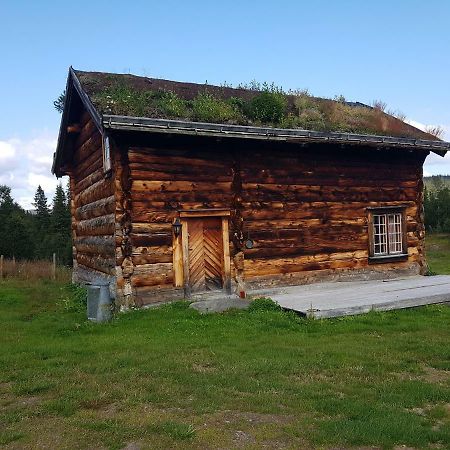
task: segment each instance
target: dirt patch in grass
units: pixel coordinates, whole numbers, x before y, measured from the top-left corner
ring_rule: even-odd
[[[425,381],[432,383],[439,383],[437,384],[448,383],[450,380],[450,371],[438,369],[433,367],[426,366],[424,368],[423,367],[424,373],[420,378]]]

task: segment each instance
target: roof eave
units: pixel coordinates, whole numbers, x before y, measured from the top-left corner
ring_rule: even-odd
[[[68,125],[72,99],[74,88],[79,96],[83,105],[91,116],[93,121],[100,132],[103,133],[102,118],[82,88],[81,84],[72,66],[70,66],[66,84],[64,108],[62,114],[56,150],[53,157],[52,173],[58,177],[59,177],[65,174],[61,169],[61,162],[67,139],[67,129]]]
[[[207,123],[165,119],[111,115],[103,115],[103,128],[113,130],[193,135],[216,136],[232,138],[274,140],[292,142],[320,142],[370,145],[380,147],[395,147],[431,151],[443,157],[450,148],[450,143],[441,141],[424,140],[409,138],[334,132],[322,132],[298,129],[288,129]]]

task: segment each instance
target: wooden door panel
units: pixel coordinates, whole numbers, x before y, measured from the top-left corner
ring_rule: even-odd
[[[192,292],[199,291],[219,289],[223,288],[223,259],[222,226],[221,219],[215,218],[200,218],[188,220],[189,240],[189,278]]]

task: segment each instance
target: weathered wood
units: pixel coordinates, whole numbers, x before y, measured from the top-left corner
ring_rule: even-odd
[[[222,217],[222,236],[223,258],[223,285],[225,291],[231,294],[231,269],[229,237],[229,221],[228,217]]]
[[[180,217],[186,218],[191,217],[189,218],[208,217],[226,217],[230,216],[230,211],[228,210],[220,209],[214,210],[216,209],[207,208],[209,209],[187,210],[183,211],[182,209],[180,212]]]
[[[98,254],[110,257],[113,257],[115,254],[115,244],[114,239],[112,235],[100,236],[102,235],[97,235],[93,236],[80,236],[75,239],[74,243],[78,251],[82,253],[89,254]]]
[[[92,219],[88,219],[79,221],[76,225],[76,230],[77,236],[84,236],[89,235],[93,236],[106,235],[113,235],[115,227],[115,218],[114,214],[108,214],[108,215],[97,217]]]
[[[85,115],[78,121],[81,126],[74,153],[74,187],[73,233],[78,263],[98,271],[111,271],[110,259],[114,260],[119,303],[125,307],[149,301],[169,300],[182,286],[189,297],[192,283],[189,274],[189,247],[188,222],[195,217],[217,216],[221,223],[220,244],[223,256],[221,271],[223,284],[228,290],[232,279],[238,293],[245,293],[245,283],[265,279],[280,283],[311,278],[314,273],[331,275],[344,272],[366,273],[383,272],[399,268],[413,270],[423,262],[423,230],[421,168],[424,156],[413,153],[384,150],[350,150],[344,146],[338,149],[326,143],[304,147],[295,145],[238,143],[234,140],[207,143],[198,138],[195,146],[180,139],[152,139],[152,147],[147,147],[144,138],[130,142],[121,136],[122,148],[112,148],[113,174],[111,179],[104,179],[100,134]],[[404,240],[409,256],[406,262],[368,264],[371,225],[367,207],[405,206]],[[177,239],[173,234],[172,223],[177,216],[182,218],[182,233]],[[228,219],[220,211],[212,212],[213,207],[228,211]],[[215,246],[215,238],[211,235],[207,245]],[[215,273],[213,256],[208,270]],[[252,248],[245,248],[245,240],[252,240]]]
[[[75,198],[76,204],[81,205],[91,203],[105,198],[110,196],[114,194],[114,190],[111,181],[108,179],[101,179],[78,194]]]
[[[157,264],[150,264],[138,266],[135,267],[133,274],[131,277],[131,282],[134,287],[151,286],[155,286],[163,284],[173,284],[174,278],[173,267],[173,263],[159,263]]]
[[[184,277],[183,260],[182,238],[181,233],[177,236],[173,235],[173,261],[174,279],[174,283],[175,287],[183,287]]]
[[[182,247],[183,269],[183,284],[184,292],[185,296],[189,298],[191,295],[191,291],[189,271],[189,234],[188,222],[185,218],[181,220],[182,226]]]
[[[80,264],[84,266],[109,275],[114,275],[115,271],[114,269],[115,265],[115,260],[112,258],[106,258],[101,255],[96,256],[88,255],[77,251],[77,260],[78,264]]]
[[[176,253],[175,248],[172,252],[172,246],[164,245],[166,246],[139,247],[133,247],[132,256],[132,261],[135,266],[139,265],[157,263],[161,262],[162,263],[173,262]]]
[[[77,220],[83,220],[90,219],[102,216],[111,214],[115,212],[115,199],[114,194],[110,196],[91,203],[85,204],[81,206],[75,210],[75,216]]]
[[[159,246],[172,245],[172,234],[167,232],[165,233],[152,233],[154,234],[144,233],[139,234],[132,232],[128,234],[134,247],[150,247]]]

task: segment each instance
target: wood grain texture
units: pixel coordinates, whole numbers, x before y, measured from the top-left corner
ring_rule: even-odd
[[[369,228],[367,207],[396,206],[405,207],[406,239],[411,260],[415,264],[422,258],[420,249],[423,238],[421,212],[421,171],[424,155],[402,153],[391,150],[376,151],[370,150],[355,151],[344,147],[329,147],[322,145],[303,149],[295,146],[274,148],[268,145],[241,146],[230,141],[225,144],[215,143],[211,149],[200,147],[155,145],[151,147],[130,147],[129,164],[132,181],[131,190],[131,204],[133,259],[136,264],[168,261],[167,254],[149,250],[160,248],[182,249],[183,264],[193,273],[183,273],[183,284],[198,289],[206,288],[207,275],[217,278],[217,259],[202,256],[210,244],[217,245],[213,237],[191,249],[191,241],[182,237],[180,244],[174,243],[170,227],[175,217],[187,210],[195,209],[222,208],[230,211],[228,237],[232,245],[228,250],[235,284],[243,285],[244,281],[270,276],[283,282],[287,274],[355,270],[368,270]],[[189,233],[196,239],[200,239],[200,227],[192,224]],[[247,249],[243,244],[249,237],[253,242],[253,248]],[[138,254],[138,248],[148,248],[146,255]],[[190,223],[190,219],[183,222],[183,234]],[[177,256],[171,263],[179,265],[181,257]],[[222,234],[222,250],[226,252],[225,241]],[[230,283],[222,277],[222,285]],[[379,265],[388,269],[390,265]]]
[[[84,114],[80,121],[81,129],[75,141],[72,162],[73,166],[70,172],[71,206],[72,220],[72,234],[74,250],[74,280],[89,278],[87,274],[92,273],[90,278],[94,279],[99,278],[99,274],[104,274],[110,281],[115,274],[115,262],[116,252],[114,235],[115,227],[115,207],[114,186],[111,179],[105,178],[103,172],[101,143],[102,137],[88,115]]]
[[[223,249],[222,226],[222,219],[218,218],[200,218],[187,220],[188,226],[189,278],[192,292],[200,292],[210,290],[222,289],[223,285]]]

